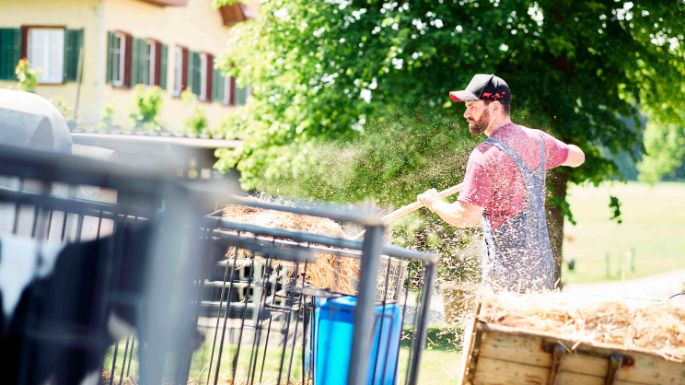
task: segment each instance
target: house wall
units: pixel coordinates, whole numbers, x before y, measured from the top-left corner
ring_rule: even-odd
[[[220,13],[211,6],[211,0],[189,0],[187,6],[179,7],[164,7],[136,0],[104,0],[105,8],[104,25],[106,31],[120,30],[136,37],[154,39],[168,45],[167,70],[167,89],[164,93],[164,97],[160,120],[169,129],[179,131],[183,129],[183,123],[192,112],[193,107],[172,94],[174,78],[174,47],[179,44],[193,51],[203,51],[219,56],[223,51],[229,35],[229,28],[223,25]],[[108,83],[102,90],[104,104],[113,106],[115,123],[126,123],[132,104],[132,93],[129,89],[113,87]],[[205,109],[210,127],[216,127],[230,110],[237,107],[227,106],[215,101],[210,103],[199,102],[200,106]],[[106,55],[106,48],[103,44],[102,51]]]
[[[107,66],[107,31],[121,30],[139,38],[151,38],[168,45],[167,72],[167,86],[159,119],[170,130],[180,132],[183,128],[183,123],[192,112],[193,107],[172,95],[174,76],[174,47],[179,44],[193,51],[203,51],[219,56],[224,50],[230,29],[223,25],[220,13],[211,6],[211,0],[189,0],[186,6],[175,7],[171,6],[165,7],[137,0],[0,0],[0,27],[18,28],[24,25],[54,25],[84,29],[84,67],[79,99],[77,103],[78,84],[73,82],[57,85],[39,85],[36,93],[63,103],[70,109],[78,105],[77,115],[79,123],[93,128],[100,119],[100,114],[105,107],[111,107],[114,112],[114,124],[125,125],[130,122],[129,113],[133,106],[133,89],[113,87],[105,81]],[[217,126],[232,109],[237,107],[224,105],[217,101],[198,103],[206,112],[210,128]],[[16,82],[0,82],[0,87],[16,88]]]
[[[67,115],[76,114],[81,121],[98,121],[96,91],[99,84],[97,74],[100,46],[104,46],[104,42],[98,36],[98,21],[100,17],[100,0],[0,0],[0,27],[17,28],[26,25],[62,26],[67,28],[84,29],[84,40],[83,47],[84,57],[82,81],[80,85],[80,95],[77,101],[77,96],[79,85],[75,82],[67,82],[63,84],[38,85],[37,93],[67,106]],[[0,87],[9,88],[17,88],[17,82],[0,81]],[[73,110],[78,104],[78,111]]]

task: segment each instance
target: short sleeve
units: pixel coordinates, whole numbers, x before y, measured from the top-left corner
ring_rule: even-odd
[[[554,168],[562,164],[567,160],[568,156],[569,149],[567,144],[542,131],[539,131],[542,135],[545,144],[546,158],[546,166],[545,164],[547,170]]]
[[[486,208],[493,194],[492,190],[493,182],[491,176],[488,172],[486,167],[478,159],[481,154],[477,148],[470,156],[468,161],[465,175],[459,196],[457,200],[463,202]]]

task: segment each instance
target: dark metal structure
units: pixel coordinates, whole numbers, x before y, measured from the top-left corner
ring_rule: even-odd
[[[204,215],[207,203],[225,199],[227,193],[196,184],[185,184],[164,173],[153,173],[78,157],[0,146],[0,243],[19,241],[33,245],[24,250],[31,269],[18,301],[4,321],[0,357],[19,356],[16,376],[11,383],[37,384],[51,378],[54,384],[78,382],[92,374],[92,363],[82,358],[94,355],[97,366],[97,382],[108,384],[336,384],[341,380],[316,371],[325,356],[318,328],[322,325],[323,305],[343,296],[355,299],[349,336],[335,340],[340,346],[349,345],[345,384],[416,384],[437,257],[383,244],[383,228],[377,215],[352,208],[316,205],[287,206],[235,199],[232,204],[302,215],[324,217],[343,223],[354,223],[366,229],[363,241],[240,223],[230,218]],[[353,293],[337,293],[334,285],[315,285],[312,276],[324,258],[339,266],[357,266],[343,275],[352,276],[357,288]],[[399,325],[384,313],[390,304],[400,313]],[[6,287],[6,276],[0,274],[0,286]],[[391,329],[399,338],[385,338]],[[54,288],[65,296],[50,296]],[[60,352],[47,357],[41,351]],[[6,258],[0,259],[0,273]]]

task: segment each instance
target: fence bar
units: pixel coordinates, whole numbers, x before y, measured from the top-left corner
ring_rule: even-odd
[[[350,365],[348,375],[348,385],[356,385],[365,383],[368,372],[368,362],[365,358],[370,353],[375,313],[376,283],[379,261],[378,257],[382,248],[383,226],[369,226],[366,231],[363,243],[362,266],[358,288],[359,296],[357,301],[354,319],[354,330]]]
[[[235,231],[253,233],[257,235],[263,235],[275,237],[291,239],[295,241],[326,245],[346,249],[358,250],[362,249],[363,241],[354,240],[317,234],[286,230],[243,223],[229,221],[222,218],[212,217],[205,220],[205,225],[214,228],[227,228]],[[394,257],[404,259],[417,259],[425,261],[437,262],[437,255],[432,253],[420,252],[387,245],[382,245],[379,251],[382,254],[392,255]],[[218,232],[213,233],[221,238],[229,234]]]
[[[410,374],[409,385],[416,385],[418,382],[418,374],[422,351],[424,348],[427,331],[427,327],[430,303],[435,276],[436,264],[424,264],[425,274],[420,305],[419,319],[417,325],[414,335],[412,347],[413,352],[410,364]]]

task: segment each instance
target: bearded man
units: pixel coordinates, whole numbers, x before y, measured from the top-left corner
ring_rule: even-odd
[[[460,193],[456,203],[446,203],[433,188],[417,196],[417,199],[451,225],[461,227],[472,227],[482,221],[485,244],[485,251],[482,263],[482,281],[497,291],[503,290],[521,292],[552,290],[557,286],[552,252],[548,234],[544,204],[545,196],[545,177],[548,170],[558,166],[578,167],[586,160],[583,151],[577,146],[565,143],[542,131],[512,123],[510,116],[511,92],[506,82],[497,76],[489,74],[476,74],[464,90],[449,92],[452,101],[465,103],[466,109],[464,116],[473,135],[485,134],[487,139],[477,146],[470,155]]]

